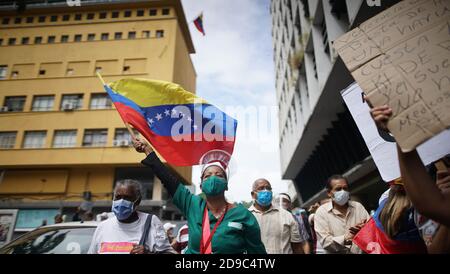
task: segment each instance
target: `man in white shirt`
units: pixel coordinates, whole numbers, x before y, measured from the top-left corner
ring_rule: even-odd
[[[161,222],[158,217],[152,215],[151,225],[146,242],[142,245],[138,245],[143,234],[148,214],[135,210],[140,203],[142,195],[141,187],[140,183],[134,180],[124,180],[117,183],[114,192],[114,196],[112,210],[115,216],[107,219],[99,224],[95,232],[89,249],[88,254],[135,254],[158,253],[176,253],[171,246],[165,232]]]
[[[261,237],[268,254],[303,254],[302,244],[303,240],[299,232],[298,224],[291,213],[282,208],[277,208],[272,206],[272,189],[270,183],[265,179],[259,179],[254,182],[251,194],[254,201],[253,205],[249,209],[257,219],[261,232]]]
[[[349,185],[347,179],[340,175],[333,175],[328,179],[326,187],[328,196],[331,198],[331,201],[320,206],[317,210],[314,217],[314,228],[317,235],[317,239],[328,254],[339,253],[343,254],[354,253],[361,253],[361,250],[352,241],[354,236],[358,233],[361,228],[370,217],[363,205],[355,201],[350,201]]]

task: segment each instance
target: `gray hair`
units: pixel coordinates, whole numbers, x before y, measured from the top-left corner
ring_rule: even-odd
[[[117,188],[120,187],[127,187],[125,188],[131,187],[134,191],[135,195],[137,199],[141,199],[143,191],[141,183],[139,181],[131,179],[126,179],[118,181],[117,180],[114,190],[114,196],[115,198]]]
[[[252,191],[255,191],[258,185],[261,181],[264,181],[270,184],[270,183],[267,179],[261,178],[256,180],[255,180],[252,186]]]

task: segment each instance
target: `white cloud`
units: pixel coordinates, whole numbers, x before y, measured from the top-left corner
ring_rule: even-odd
[[[189,26],[196,50],[196,54],[192,55],[193,62],[198,75],[197,82],[197,94],[224,110],[228,106],[259,106],[273,107],[277,105],[276,99],[271,31],[271,18],[269,10],[270,0],[210,0],[206,1],[190,0],[182,0],[188,22],[190,22],[203,11],[203,20],[206,36],[199,33],[191,22]],[[281,179],[278,138],[278,124],[272,126],[272,130],[265,133],[264,138],[249,138],[241,133],[248,129],[241,128],[243,123],[239,123],[233,158],[235,163],[236,173],[230,179],[227,197],[233,201],[251,200],[250,193],[253,181],[262,177],[267,178],[272,184],[274,192],[287,192],[287,183]],[[198,189],[200,173],[200,167],[195,167],[193,171],[193,180]]]

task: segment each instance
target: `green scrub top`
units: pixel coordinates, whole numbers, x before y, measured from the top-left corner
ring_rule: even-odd
[[[253,214],[240,204],[228,210],[224,218],[218,227],[211,241],[212,254],[267,254],[261,239],[260,229],[257,221]],[[186,218],[188,222],[189,237],[188,248],[185,254],[200,254],[200,245],[202,226],[202,220],[206,201],[199,196],[192,194],[184,185],[180,184],[177,189],[173,198],[173,202],[180,210]],[[208,210],[211,232],[218,220],[214,217],[212,213]]]

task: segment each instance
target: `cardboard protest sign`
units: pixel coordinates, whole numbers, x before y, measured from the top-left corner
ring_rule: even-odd
[[[400,172],[397,149],[395,140],[391,140],[378,131],[376,126],[370,114],[370,109],[366,102],[362,101],[362,90],[358,84],[354,83],[346,89],[340,92],[368,148],[374,162],[383,180],[387,182],[394,180],[400,177]],[[445,156],[450,153],[450,130],[447,129],[433,137],[417,147],[418,154],[425,166]]]
[[[450,0],[404,0],[365,22],[356,28],[334,41],[335,48],[357,82],[374,106],[389,105],[393,110],[393,116],[387,126],[404,152],[411,151],[426,140],[448,128],[450,123]]]

